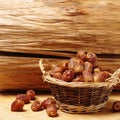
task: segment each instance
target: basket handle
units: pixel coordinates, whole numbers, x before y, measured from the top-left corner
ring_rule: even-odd
[[[39,66],[41,71],[43,75],[43,76],[48,75],[48,71],[49,71],[51,67],[50,66],[50,62],[46,59],[40,59],[39,62]]]
[[[106,79],[107,82],[108,80],[111,84],[111,86],[114,86],[118,84],[119,82],[120,84],[120,68],[118,69],[112,74],[110,78]]]

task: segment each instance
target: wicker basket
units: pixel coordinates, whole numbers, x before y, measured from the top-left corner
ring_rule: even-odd
[[[70,82],[70,83],[57,79],[54,78],[49,75],[50,66],[50,62],[49,61],[45,59],[41,59],[39,62],[39,65],[42,72],[44,81],[48,82],[51,88],[51,91],[56,100],[58,104],[59,109],[65,112],[72,113],[90,113],[97,112],[103,109],[107,101],[109,96],[112,91],[114,85],[118,84],[120,81],[119,77],[120,75],[120,69],[119,69],[112,74],[111,77],[106,80],[106,82]]]

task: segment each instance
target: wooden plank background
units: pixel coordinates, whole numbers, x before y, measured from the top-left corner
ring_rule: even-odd
[[[104,69],[109,69],[112,71],[114,71],[120,67],[120,16],[120,4],[119,0],[113,1],[115,0],[104,1],[92,0],[54,0],[56,1],[50,0],[13,0],[15,1],[10,0],[4,1],[5,0],[0,0],[0,90],[11,89],[24,89],[29,87],[34,88],[40,89],[49,87],[46,84],[42,82],[40,71],[38,66],[38,62],[40,58],[46,58],[64,60],[65,58],[69,58],[73,56],[77,51],[81,49],[87,51],[93,51],[98,55],[100,63]],[[119,89],[120,85],[117,88]]]

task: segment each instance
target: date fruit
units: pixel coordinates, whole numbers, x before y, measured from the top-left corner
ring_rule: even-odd
[[[67,82],[71,82],[74,78],[74,74],[73,70],[67,70],[63,73],[63,78],[61,79]]]
[[[24,94],[18,94],[16,97],[16,99],[22,99],[24,102],[26,104],[30,102],[30,97],[28,95]]]
[[[84,62],[84,70],[92,73],[93,69],[93,64],[89,62],[85,61],[87,62]]]
[[[59,72],[55,73],[53,75],[54,78],[62,80],[62,74]]]
[[[11,111],[23,111],[24,103],[25,102],[21,99],[17,99],[14,101],[13,102],[11,105]]]
[[[82,75],[78,75],[71,81],[74,82],[84,82],[83,76]]]
[[[78,58],[71,58],[69,61],[68,65],[68,69],[71,70],[75,71],[73,72],[76,73],[82,73],[82,72],[84,69],[84,63],[82,59]]]
[[[113,103],[112,110],[116,112],[120,112],[120,101],[116,101]]]
[[[31,106],[32,111],[39,111],[44,109],[42,105],[42,102],[38,100],[37,100],[33,102]]]
[[[63,72],[64,71],[68,70],[68,62],[64,62],[61,67],[62,67]]]
[[[54,100],[52,97],[48,97],[50,98],[45,99],[42,103],[43,108],[47,108],[48,105],[52,104],[56,104],[55,98]]]
[[[58,73],[56,72],[61,72],[61,74],[63,70],[62,67],[55,67],[53,71],[53,72]]]
[[[83,77],[85,82],[93,82],[94,78],[93,80],[93,76],[92,73],[87,71],[83,71]]]
[[[35,99],[35,94],[36,94],[34,90],[30,89],[32,90],[27,90],[26,95],[28,95],[32,101],[33,100]]]
[[[94,68],[97,64],[97,58],[96,54],[92,52],[88,52],[86,56],[87,61],[93,64]]]
[[[47,106],[46,111],[48,115],[48,116],[52,117],[56,117],[58,115],[57,112],[57,108],[55,104],[51,104]]]
[[[50,72],[51,77],[57,76],[54,74],[58,73],[62,73],[61,74],[63,73],[62,67],[57,67],[59,66],[56,67],[52,70]]]
[[[83,50],[77,52],[77,57],[82,59],[84,62],[86,59],[86,55],[85,51],[81,51]]]
[[[93,73],[96,74],[100,72],[101,70],[101,69],[97,67],[98,68],[94,68],[93,71]]]
[[[106,71],[102,71],[94,75],[94,82],[103,82],[108,78],[110,77],[110,73]]]

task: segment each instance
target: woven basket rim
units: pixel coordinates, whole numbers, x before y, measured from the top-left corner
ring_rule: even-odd
[[[72,88],[77,88],[75,87],[80,88],[90,87],[90,88],[94,87],[94,88],[106,86],[106,87],[109,86],[110,86],[110,82],[65,82],[65,81],[54,78],[49,75],[43,76],[43,78],[45,79],[43,80],[49,83],[54,84],[61,86],[71,87]]]

